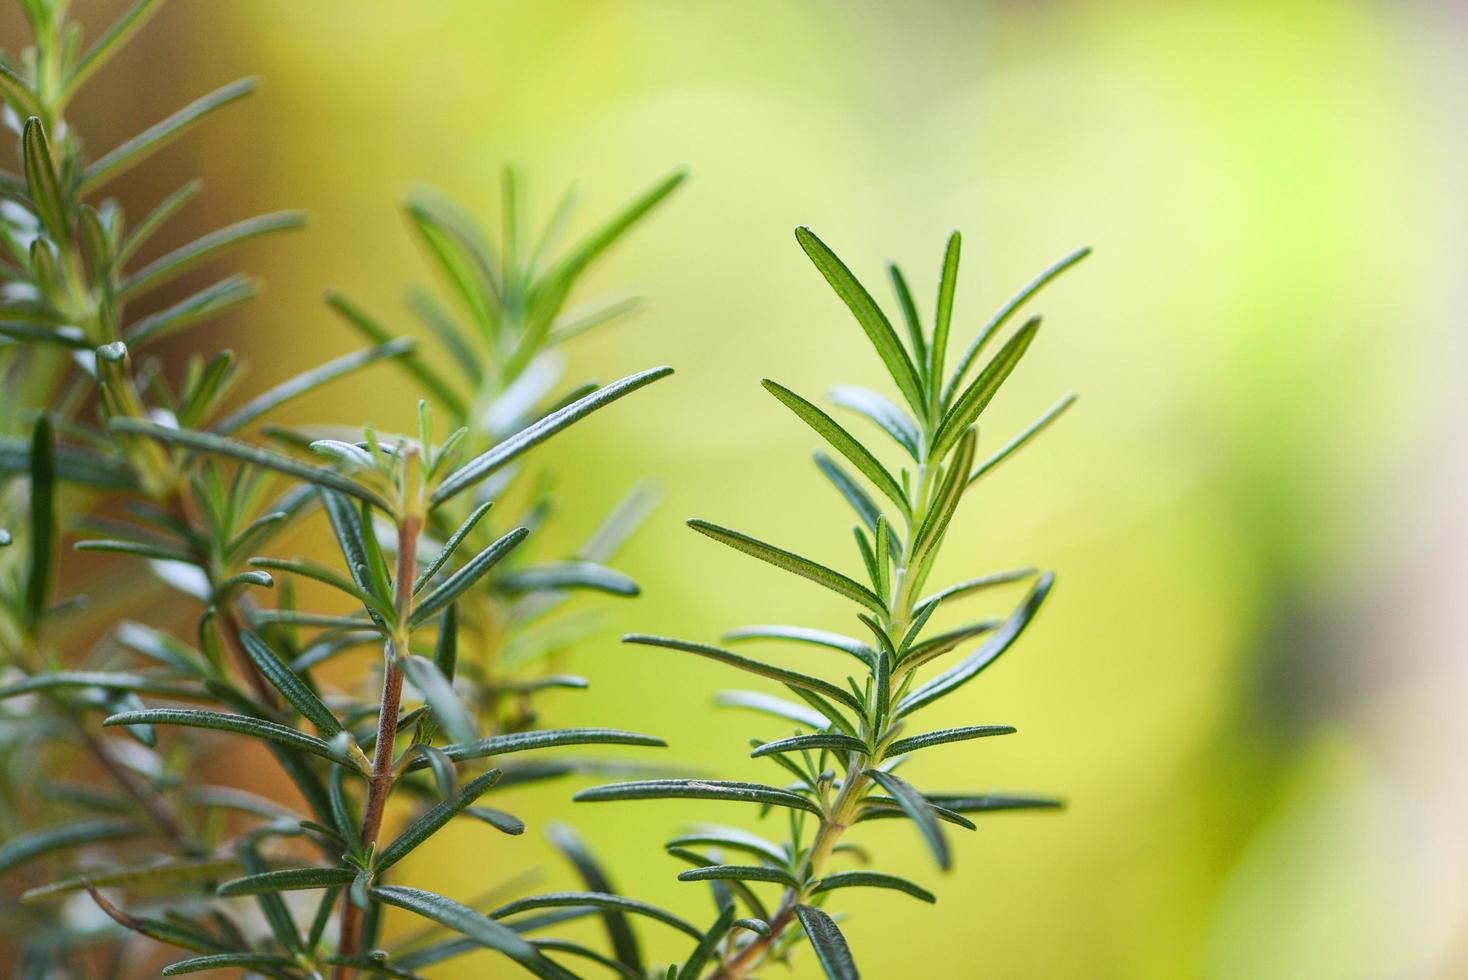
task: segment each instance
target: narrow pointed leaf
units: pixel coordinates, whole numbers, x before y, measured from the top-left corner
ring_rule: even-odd
[[[356,498],[386,511],[392,510],[386,501],[370,490],[331,470],[307,464],[271,451],[225,437],[203,432],[177,429],[142,419],[115,418],[108,425],[116,431],[143,436],[191,450],[225,456],[291,476]]]
[[[530,534],[527,528],[519,527],[506,534],[487,547],[428,593],[415,607],[410,618],[410,625],[415,628],[427,622],[442,609],[451,603],[471,587]]]
[[[944,393],[943,405],[950,404],[964,377],[987,343],[1024,304],[1056,277],[1088,256],[1091,252],[1089,246],[1078,250],[1065,257],[1047,269],[1007,303],[985,326],[970,345],[949,381]]]
[[[1004,725],[981,725],[946,729],[900,739],[890,744],[885,752],[889,756],[896,756],[931,746],[992,736],[1012,734],[1016,731],[1015,727]]]
[[[450,680],[442,673],[434,662],[417,655],[410,655],[400,659],[400,665],[408,681],[422,693],[435,718],[449,736],[459,742],[469,742],[478,738],[478,730],[470,713],[458,697]]]
[[[686,921],[673,914],[644,902],[618,895],[591,891],[563,891],[532,896],[512,902],[492,911],[489,915],[494,919],[501,919],[527,911],[543,908],[587,906],[598,909],[607,909],[640,915],[663,923],[681,931],[698,940],[704,934]]]
[[[746,658],[717,647],[670,638],[643,634],[629,634],[623,637],[623,642],[658,647],[691,653],[726,664],[733,667],[792,686],[814,691],[846,705],[854,710],[860,710],[860,704],[849,692],[826,681],[793,671]]]
[[[291,971],[298,965],[292,957],[274,954],[246,952],[207,955],[176,962],[161,969],[161,976],[175,976],[215,970],[252,970]]]
[[[936,897],[928,890],[905,878],[891,874],[863,871],[847,871],[830,874],[824,877],[811,889],[812,895],[847,887],[871,887],[891,889],[903,892],[928,903],[936,903]]]
[[[511,594],[570,589],[583,589],[624,596],[635,596],[640,593],[637,584],[624,574],[596,563],[585,561],[565,561],[544,563],[526,567],[500,577],[496,582],[496,588]]]
[[[295,868],[264,872],[233,879],[219,885],[216,893],[222,897],[247,896],[287,891],[323,889],[349,884],[358,873],[352,868],[312,867],[308,868]]]
[[[815,749],[828,749],[841,752],[868,753],[868,746],[859,739],[837,733],[817,733],[814,734],[794,736],[761,744],[750,753],[753,758],[788,752]]]
[[[291,748],[302,750],[340,764],[344,762],[342,756],[326,741],[277,723],[249,716],[195,709],[146,709],[111,715],[103,721],[103,726],[158,725],[171,725],[224,731],[251,736]]]
[[[1040,418],[1012,439],[994,454],[974,468],[968,479],[970,485],[998,466],[1040,434],[1076,402],[1077,396],[1073,394],[1065,397]]]
[[[1031,621],[1051,591],[1054,581],[1054,573],[1045,573],[1039,579],[1027,597],[998,630],[976,651],[945,672],[934,677],[904,697],[897,705],[893,717],[899,719],[943,697],[967,682],[995,661],[1011,646]]]
[[[718,692],[713,700],[717,706],[742,708],[788,720],[819,730],[827,728],[830,724],[829,720],[819,712],[760,692],[734,690]]]
[[[788,871],[764,866],[742,865],[712,865],[683,871],[677,876],[680,881],[690,881],[731,880],[776,883],[792,888],[799,888],[799,883]]]
[[[599,802],[621,800],[671,799],[705,799],[755,803],[785,807],[819,814],[819,808],[807,798],[793,792],[759,784],[724,780],[662,779],[627,782],[595,787],[580,791],[572,798],[578,802]]]
[[[979,417],[1028,349],[1041,322],[1038,317],[1030,320],[1016,332],[957,399],[944,417],[933,437],[931,452],[933,458],[942,459],[964,433]]]
[[[859,322],[908,403],[918,413],[925,411],[920,377],[890,322],[867,291],[839,258],[809,228],[799,227],[795,233],[798,243]]]
[[[467,536],[492,507],[493,501],[485,501],[474,509],[457,529],[449,537],[441,550],[424,568],[415,582],[413,594],[417,595],[428,582],[450,559]]]
[[[795,911],[824,971],[829,980],[859,980],[859,975],[846,940],[833,920],[821,910],[809,905],[798,905]]]
[[[27,186],[38,216],[43,226],[56,243],[65,244],[71,240],[71,228],[54,158],[45,129],[40,119],[33,116],[25,120],[22,139],[22,156]]]
[[[703,520],[693,519],[686,523],[696,531],[737,550],[826,587],[879,614],[885,614],[885,605],[878,596],[869,589],[844,575],[810,560],[727,528]]]
[[[247,78],[226,85],[188,105],[102,156],[85,169],[78,192],[85,195],[163,148],[211,113],[253,92],[256,86],[255,80]]]
[[[172,281],[236,245],[249,240],[279,231],[300,229],[306,225],[306,215],[299,211],[286,211],[249,218],[205,235],[160,257],[132,274],[123,283],[117,298],[124,300],[130,299]]]
[[[961,234],[955,230],[950,236],[946,246],[935,309],[933,337],[929,348],[930,364],[927,374],[929,381],[932,400],[929,407],[931,417],[935,417],[942,406],[939,401],[942,396],[942,380],[945,367],[944,363],[949,339],[961,249]]]
[[[453,744],[442,747],[442,752],[452,761],[459,762],[551,747],[586,744],[613,744],[658,747],[665,747],[667,742],[652,736],[606,728],[575,728],[571,729],[526,731],[492,736],[467,743]],[[407,765],[406,771],[414,771],[427,767],[427,760],[417,759]]]
[[[248,425],[282,405],[333,380],[351,374],[383,359],[398,357],[411,352],[416,348],[413,340],[404,338],[365,350],[349,353],[296,376],[272,388],[217,422],[210,428],[221,435],[228,435]]]
[[[905,514],[911,510],[905,493],[895,479],[882,465],[871,452],[819,407],[774,381],[766,379],[762,383],[765,388],[840,453],[870,481],[876,489],[889,499]]]
[[[331,711],[294,671],[285,663],[253,632],[244,629],[239,635],[239,639],[259,671],[301,715],[311,721],[323,739],[329,740],[344,732],[342,725]]]
[[[672,374],[672,368],[660,367],[629,376],[599,389],[544,417],[464,465],[448,477],[433,495],[433,504],[440,504],[481,481],[527,450],[597,410],[644,386]]]
[[[29,501],[31,554],[26,583],[24,615],[27,628],[34,632],[49,605],[52,585],[56,538],[54,441],[49,417],[42,413],[35,425],[32,439]]]
[[[890,772],[868,769],[865,774],[889,792],[909,818],[917,825],[935,860],[941,869],[948,870],[951,866],[951,857],[947,843],[931,804],[926,798],[903,779]]]
[[[98,818],[45,826],[21,834],[0,845],[0,874],[47,854],[64,849],[92,843],[139,836],[144,830],[131,820],[108,818]]]
[[[379,852],[374,861],[374,868],[379,873],[392,866],[433,835],[496,783],[502,775],[501,771],[492,769],[469,782],[453,797],[441,801],[415,820],[396,838]]]
[[[574,976],[547,959],[528,942],[511,930],[466,906],[440,895],[418,889],[401,886],[384,885],[372,887],[370,895],[380,901],[418,914],[468,938],[481,946],[503,953],[537,976],[554,980],[574,980]]]

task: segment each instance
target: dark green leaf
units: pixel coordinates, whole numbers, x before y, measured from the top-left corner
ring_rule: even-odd
[[[1058,809],[1064,807],[1064,801],[1055,798],[996,794],[964,795],[960,794],[932,794],[929,798],[934,804],[956,813],[993,812],[1024,809]]]
[[[147,709],[114,714],[103,721],[104,726],[162,724],[226,731],[254,737],[311,753],[334,762],[343,763],[344,759],[328,742],[280,724],[248,716],[194,709]]]
[[[380,901],[413,912],[463,935],[484,947],[502,952],[537,976],[557,980],[574,980],[574,976],[547,959],[528,942],[506,927],[455,901],[433,893],[413,888],[385,885],[372,887],[370,895]]]
[[[788,752],[815,749],[829,749],[842,752],[868,753],[868,746],[859,739],[837,733],[822,733],[794,736],[761,744],[750,753],[753,758]]]
[[[229,880],[218,886],[217,894],[223,897],[245,896],[286,891],[322,889],[351,883],[356,874],[356,870],[345,868],[321,867],[310,867],[270,871]]]
[[[1003,725],[981,725],[946,729],[900,739],[890,744],[885,751],[888,756],[896,756],[931,746],[991,736],[1012,734],[1016,731],[1015,727]]]
[[[940,868],[947,871],[951,865],[950,852],[932,805],[926,798],[903,779],[890,772],[868,769],[865,774],[889,792],[907,815],[917,826]]]
[[[43,413],[34,426],[31,449],[31,484],[29,493],[31,558],[27,577],[24,612],[27,629],[35,630],[49,605],[56,543],[54,442],[49,417]]]
[[[393,865],[433,835],[496,783],[502,775],[501,770],[492,770],[482,774],[464,786],[454,797],[440,801],[405,828],[399,836],[377,853],[374,863],[374,870],[380,873]]]
[[[971,679],[991,664],[1010,647],[1033,618],[1050,592],[1054,582],[1054,574],[1047,572],[1040,576],[1030,593],[999,629],[976,651],[942,674],[938,675],[905,696],[897,705],[893,714],[894,719],[899,719],[950,693]]]
[[[685,522],[695,530],[728,546],[828,588],[880,614],[886,614],[885,605],[877,595],[859,583],[833,570],[802,557],[740,533],[702,520],[692,519]]]
[[[834,921],[823,911],[808,905],[797,905],[797,914],[826,975],[831,980],[859,980],[859,975],[847,943]]]
[[[698,980],[720,942],[732,926],[736,913],[734,905],[730,904],[724,907],[712,927],[703,937],[678,974],[686,980]]]
[[[1073,252],[1043,272],[1002,308],[985,326],[969,347],[944,391],[943,404],[949,404],[966,374],[986,344],[1023,305],[1051,281],[1089,255],[1092,249],[1086,247]],[[955,267],[957,257],[955,248],[953,252]]]
[[[1026,352],[1040,325],[1040,319],[1036,317],[1030,320],[1016,332],[957,399],[944,417],[933,437],[931,451],[932,458],[942,459],[963,434],[978,418]]]
[[[830,874],[824,877],[812,888],[811,893],[816,894],[846,887],[874,887],[898,890],[932,904],[936,901],[934,894],[909,880],[898,876],[883,873],[863,871],[847,871]]]
[[[417,595],[438,570],[449,560],[463,541],[492,506],[493,501],[485,501],[474,509],[463,522],[450,536],[439,553],[423,568],[414,585],[413,594]]]
[[[481,578],[498,562],[525,539],[529,532],[527,528],[519,527],[506,534],[487,547],[428,593],[415,607],[410,618],[410,626],[415,628],[424,624],[442,609],[454,601]]]
[[[927,386],[928,353],[921,320],[910,290],[903,274],[895,262],[888,261],[887,268],[909,337],[916,369],[923,384]]]
[[[440,504],[481,481],[527,450],[595,411],[644,386],[672,374],[672,368],[660,367],[629,376],[599,389],[540,419],[454,471],[433,494],[433,504]]]
[[[623,637],[623,642],[658,647],[696,654],[760,676],[775,680],[788,685],[814,691],[846,705],[857,711],[861,710],[861,705],[849,692],[826,681],[793,671],[749,659],[717,647],[669,638],[642,634],[628,634]]]
[[[442,750],[449,759],[458,762],[550,747],[579,744],[618,744],[661,747],[667,744],[661,739],[652,736],[606,728],[576,728],[570,729],[517,732],[493,736],[466,743],[443,746]],[[425,768],[427,764],[425,760],[413,760],[405,769],[410,772]]]
[[[644,902],[614,894],[590,891],[564,891],[531,896],[510,903],[490,912],[492,919],[501,919],[527,911],[543,908],[583,906],[606,910],[612,910],[645,916],[668,925],[698,939],[702,938],[703,933],[686,921],[673,914]]]
[[[305,226],[307,216],[301,211],[286,211],[249,218],[205,235],[160,257],[132,274],[123,282],[118,296],[118,300],[127,300],[172,281],[187,272],[240,243],[278,231],[299,229]]]
[[[809,228],[801,226],[794,231],[799,244],[859,322],[908,403],[918,414],[926,411],[919,375],[890,322],[871,296],[839,258]]]
[[[766,379],[761,383],[773,395],[814,430],[873,483],[876,489],[893,502],[903,514],[909,514],[911,507],[906,494],[896,480],[864,446],[819,407],[774,381]]]
[[[778,883],[790,888],[798,888],[800,883],[788,872],[780,869],[763,866],[739,865],[712,865],[684,871],[677,876],[680,881],[704,881],[729,879],[743,881]]]
[[[300,714],[312,722],[323,739],[329,740],[344,732],[342,725],[331,711],[297,674],[254,633],[246,630],[240,632],[239,639],[260,672]]]
[[[577,793],[573,798],[576,802],[597,802],[623,800],[669,799],[700,799],[723,800],[779,806],[820,814],[819,807],[805,797],[790,791],[764,785],[737,781],[684,779],[661,779],[619,783],[586,789]]]

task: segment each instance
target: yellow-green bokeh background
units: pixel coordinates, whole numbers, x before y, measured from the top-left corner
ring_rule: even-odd
[[[646,597],[616,608],[616,626],[706,638],[757,620],[844,626],[841,605],[686,532],[680,519],[697,514],[845,563],[847,522],[809,461],[812,436],[758,388],[765,375],[812,394],[831,383],[883,381],[859,333],[796,248],[790,229],[808,222],[875,286],[886,256],[902,260],[927,309],[946,231],[966,233],[956,330],[961,338],[1044,265],[1081,243],[1097,253],[1042,298],[1046,324],[1024,367],[987,416],[981,439],[993,447],[1069,389],[1083,397],[1065,421],[967,501],[937,580],[1032,563],[1059,570],[1060,588],[1025,643],[929,721],[1015,723],[1020,735],[915,759],[909,776],[930,789],[1008,788],[1058,791],[1072,803],[1065,816],[989,816],[946,878],[928,870],[914,833],[895,821],[860,828],[886,868],[908,863],[941,897],[936,909],[881,892],[843,895],[854,952],[869,977],[1371,978],[1461,976],[1467,969],[1463,783],[1453,766],[1466,726],[1453,707],[1468,678],[1453,645],[1464,523],[1453,492],[1461,485],[1462,150],[1462,12],[1452,4],[1291,0],[1203,3],[585,2],[178,0],[89,91],[77,119],[100,149],[210,86],[258,72],[266,88],[120,189],[135,214],[195,170],[207,179],[195,231],[268,208],[308,208],[309,232],[252,249],[247,262],[269,285],[258,304],[192,340],[245,351],[264,385],[354,343],[318,300],[323,286],[339,286],[405,328],[402,292],[428,275],[396,207],[412,186],[430,184],[492,220],[501,163],[519,162],[542,214],[573,178],[594,216],[678,164],[693,180],[596,273],[592,286],[645,293],[649,311],[574,348],[572,374],[607,379],[662,362],[679,373],[547,447],[562,474],[565,534],[584,530],[638,476],[655,478],[664,503],[624,560]],[[547,702],[559,722],[619,725],[666,736],[670,759],[733,778],[760,776],[744,745],[771,725],[707,707],[714,690],[743,680],[706,662],[618,646],[613,629],[574,657],[593,690]],[[706,891],[679,883],[659,843],[691,818],[739,819],[713,804],[570,805],[570,782],[505,803],[537,827],[552,813],[567,816],[605,857],[622,889],[708,919]],[[465,825],[426,846],[403,873],[414,882],[463,899],[512,871],[541,864],[566,883],[538,829],[513,840]],[[295,419],[406,425],[416,394],[385,371],[316,397]],[[510,975],[488,956],[440,976]],[[683,948],[652,924],[642,935],[666,957]],[[77,4],[94,24],[118,4]],[[793,975],[819,975],[805,955]]]

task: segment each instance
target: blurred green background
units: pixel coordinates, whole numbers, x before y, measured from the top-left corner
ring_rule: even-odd
[[[580,535],[640,475],[655,478],[664,502],[623,563],[646,591],[573,659],[594,688],[546,702],[560,723],[621,725],[667,737],[666,759],[732,778],[759,776],[744,739],[780,726],[709,708],[712,692],[744,681],[714,664],[616,643],[621,627],[705,638],[750,621],[845,626],[839,603],[698,538],[680,520],[697,514],[846,564],[848,523],[808,458],[813,438],[757,386],[765,375],[812,395],[834,382],[882,383],[878,361],[793,242],[791,228],[810,223],[877,291],[883,258],[899,258],[928,310],[946,232],[966,233],[955,332],[963,342],[1005,298],[1070,248],[1090,243],[1097,253],[1042,296],[1047,327],[980,434],[992,448],[1071,389],[1083,396],[1068,418],[969,498],[935,581],[1031,563],[1059,570],[1060,588],[1024,644],[931,722],[1017,724],[1021,735],[914,761],[911,778],[928,788],[1053,790],[1071,801],[1064,816],[990,816],[961,841],[956,871],[917,875],[941,897],[936,909],[878,892],[846,895],[853,949],[870,977],[906,977],[915,951],[931,977],[1353,978],[1462,976],[1468,969],[1468,783],[1460,773],[1468,672],[1458,651],[1464,548],[1461,353],[1463,11],[1425,2],[1095,3],[585,2],[180,0],[166,9],[76,107],[76,121],[98,150],[240,73],[265,76],[265,90],[118,190],[135,213],[197,171],[207,188],[177,240],[263,209],[308,208],[311,230],[252,250],[248,265],[269,283],[263,300],[191,342],[246,352],[261,387],[355,343],[319,302],[323,286],[338,286],[405,328],[404,288],[428,277],[396,206],[409,189],[426,183],[494,220],[500,165],[520,163],[543,217],[568,181],[580,181],[589,218],[682,164],[694,179],[594,275],[596,286],[648,295],[648,312],[574,347],[571,376],[607,380],[661,362],[679,373],[550,445],[567,512],[557,533]],[[512,801],[531,824],[567,812],[630,893],[709,917],[706,890],[678,883],[660,844],[688,819],[740,819],[717,804],[569,805],[569,782]],[[545,865],[550,884],[566,880],[537,831],[513,840],[465,825],[422,849],[404,875],[460,899],[519,869]],[[293,419],[406,426],[416,396],[385,370],[315,397]],[[912,829],[894,820],[859,831],[888,863],[925,864]],[[443,976],[497,976],[503,962],[487,957]],[[682,945],[653,924],[643,938],[670,958]],[[97,2],[77,11],[98,26],[121,5]],[[793,975],[819,975],[808,954]]]

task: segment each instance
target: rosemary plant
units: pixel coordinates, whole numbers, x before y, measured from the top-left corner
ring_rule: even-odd
[[[830,400],[873,424],[906,459],[898,475],[826,411],[775,381],[763,382],[768,392],[818,434],[842,461],[820,452],[814,461],[856,516],[855,543],[865,581],[740,532],[701,519],[687,522],[702,535],[849,599],[862,629],[856,637],[798,626],[762,625],[736,629],[724,637],[730,643],[780,642],[833,650],[852,670],[844,685],[715,646],[654,635],[628,634],[626,642],[694,654],[781,684],[797,701],[756,691],[726,691],[718,703],[760,713],[796,727],[783,738],[751,741],[753,755],[779,767],[782,784],[668,778],[618,783],[581,791],[577,801],[683,798],[749,803],[786,816],[778,841],[735,828],[703,824],[668,842],[668,852],[692,865],[679,879],[715,883],[720,914],[685,963],[667,976],[734,980],[785,958],[797,941],[808,939],[828,977],[844,980],[858,976],[850,950],[826,904],[835,892],[852,887],[891,889],[930,903],[935,895],[910,878],[882,871],[840,867],[840,860],[866,853],[844,840],[847,830],[867,820],[894,818],[911,821],[943,871],[953,861],[944,825],[977,829],[967,814],[1058,807],[1057,799],[981,792],[922,792],[897,773],[899,766],[920,750],[1014,732],[1010,725],[982,724],[908,734],[917,713],[966,685],[1015,643],[1053,588],[1054,574],[1027,569],[984,575],[928,592],[928,580],[964,493],[1042,431],[1074,402],[1066,398],[986,459],[978,459],[976,422],[1030,346],[1040,322],[1038,316],[1023,323],[969,381],[982,353],[1037,291],[1088,253],[1076,252],[1049,269],[1000,310],[970,343],[952,371],[946,362],[960,252],[957,232],[947,243],[931,330],[926,329],[900,269],[887,266],[908,338],[905,345],[887,316],[839,258],[807,228],[799,228],[797,242],[861,325],[896,386],[902,405],[866,388],[835,387]],[[937,612],[1007,583],[1030,582],[1029,591],[1003,620],[981,619],[939,631],[929,628]],[[979,638],[977,649],[924,680],[921,675],[957,648]],[[759,893],[771,886],[779,892],[772,902]]]
[[[228,350],[175,365],[147,348],[234,308],[254,292],[252,281],[235,275],[141,315],[131,305],[248,240],[303,224],[297,212],[249,219],[142,262],[137,257],[200,188],[190,182],[130,228],[117,201],[96,199],[106,183],[252,88],[247,80],[212,93],[95,159],[64,119],[75,92],[160,5],[141,0],[88,49],[63,0],[21,0],[35,43],[0,67],[0,95],[20,143],[20,174],[0,172],[0,379],[4,386],[0,456],[0,747],[3,769],[0,917],[19,977],[117,976],[129,969],[129,932],[198,954],[164,969],[170,975],[224,967],[272,977],[414,976],[413,969],[487,946],[543,978],[575,975],[545,954],[601,955],[537,931],[600,910],[621,962],[639,956],[613,895],[551,916],[525,916],[527,899],[486,914],[442,896],[395,882],[398,862],[460,815],[516,835],[524,823],[479,801],[486,792],[578,771],[624,771],[608,760],[498,761],[511,753],[575,744],[662,745],[655,737],[609,729],[536,729],[535,692],[586,683],[540,666],[585,633],[585,623],[563,607],[575,589],[634,595],[634,583],[604,565],[639,518],[641,497],[619,509],[579,551],[563,560],[532,559],[523,543],[547,518],[554,502],[545,481],[516,480],[530,449],[670,371],[659,367],[604,385],[560,389],[557,346],[630,310],[625,301],[580,312],[565,309],[581,273],[678,185],[673,175],[562,252],[554,248],[565,207],[533,248],[522,244],[518,182],[507,177],[506,226],[498,254],[462,215],[434,199],[414,201],[409,216],[469,321],[459,325],[424,291],[412,300],[466,377],[452,384],[416,349],[337,293],[328,298],[374,345],[313,368],[229,410],[244,369]],[[338,378],[388,360],[407,368],[425,393],[412,434],[279,429],[267,423],[275,409]],[[209,731],[263,747],[289,779],[293,798],[282,802],[251,795],[222,776]],[[192,641],[134,621],[108,628],[120,608],[141,607],[151,577],[184,594],[200,610]],[[341,550],[334,563],[268,555],[284,529],[322,511]],[[54,600],[58,544],[65,523],[82,532],[76,550],[116,556],[67,573],[104,601],[82,616],[80,599]],[[415,912],[434,928],[391,954],[376,948],[386,907]],[[590,888],[604,892],[604,874],[568,828],[552,834]],[[370,644],[383,651],[375,668],[342,661],[338,688],[315,673],[322,664]],[[294,583],[308,578],[337,596],[329,612],[301,610]],[[501,522],[486,515],[509,494],[526,516]],[[88,918],[72,900],[84,891],[107,918]],[[278,442],[273,448],[242,437],[256,429]],[[388,833],[390,808],[408,819]]]

